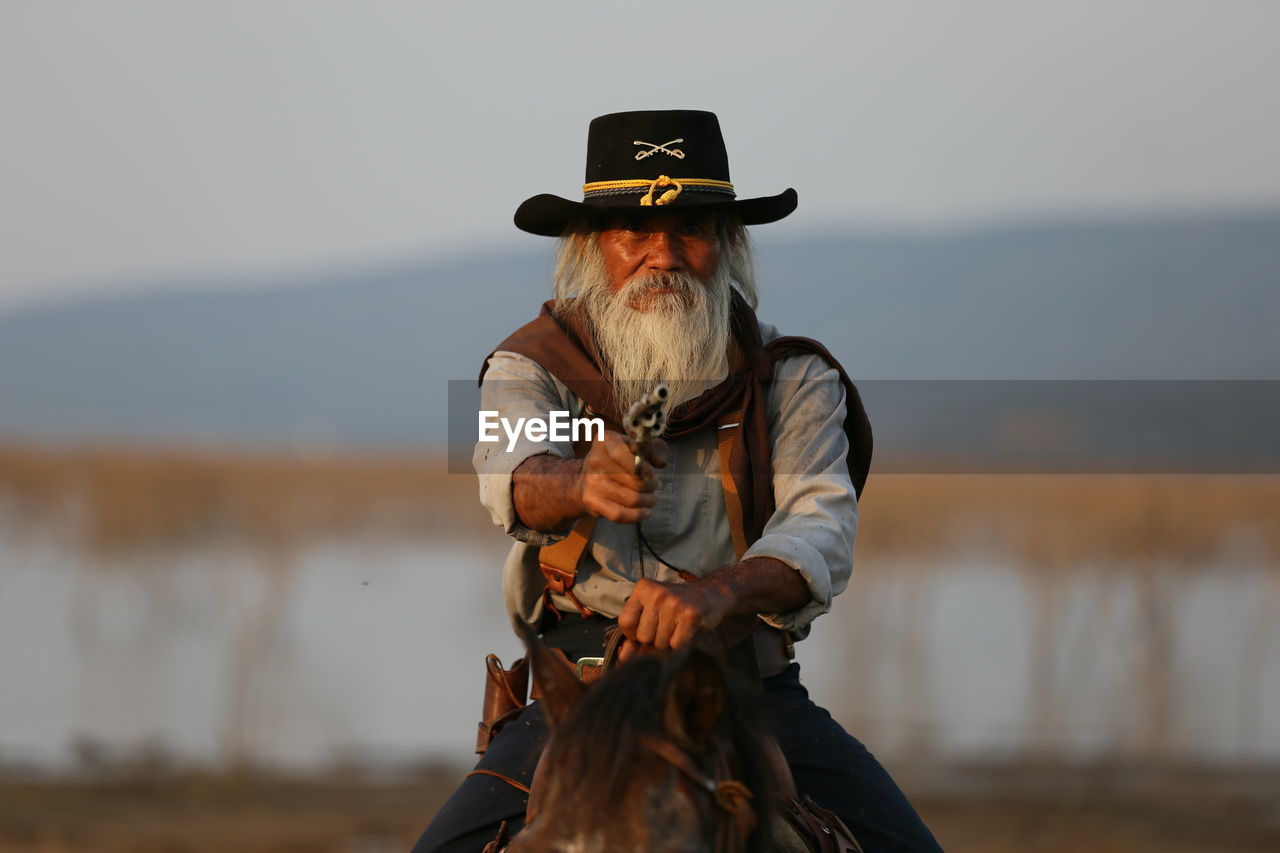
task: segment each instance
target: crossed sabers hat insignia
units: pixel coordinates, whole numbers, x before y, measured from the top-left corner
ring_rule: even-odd
[[[635,156],[635,160],[640,161],[659,152],[660,151],[670,156],[680,159],[684,159],[686,154],[680,149],[671,149],[666,146],[684,142],[684,138],[678,138],[659,144],[638,140],[634,140],[633,144],[643,146],[651,146],[648,150],[637,152]]]

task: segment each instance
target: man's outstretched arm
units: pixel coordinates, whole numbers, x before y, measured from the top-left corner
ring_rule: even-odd
[[[638,475],[634,470],[634,452],[619,433],[605,432],[603,440],[594,442],[586,456],[580,459],[568,459],[550,454],[534,455],[523,461],[512,474],[512,499],[520,522],[531,529],[547,532],[561,532],[568,529],[583,515],[591,515],[618,523],[633,523],[647,519],[656,501],[657,481],[651,466],[665,467],[666,444],[659,439],[650,444],[648,459]]]

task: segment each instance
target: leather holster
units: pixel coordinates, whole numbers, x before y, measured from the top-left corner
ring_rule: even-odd
[[[481,720],[478,726],[475,752],[482,755],[494,738],[505,724],[516,717],[525,706],[528,686],[529,666],[526,658],[517,659],[510,669],[504,669],[500,660],[495,654],[488,654],[485,659],[486,675]]]

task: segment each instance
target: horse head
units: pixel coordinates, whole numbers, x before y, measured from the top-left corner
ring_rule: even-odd
[[[526,640],[552,733],[535,774],[524,828],[511,840],[510,853],[723,853],[762,850],[774,802],[774,784],[765,745],[770,742],[756,700],[712,654],[696,649],[641,656],[617,668],[588,690],[576,677],[570,665],[530,633]]]

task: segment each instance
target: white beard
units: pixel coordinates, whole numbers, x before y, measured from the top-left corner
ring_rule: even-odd
[[[616,294],[609,292],[607,281],[599,280],[579,293],[599,347],[613,377],[613,390],[622,411],[661,381],[669,386],[671,409],[723,381],[728,375],[728,348],[731,330],[731,280],[723,263],[706,286],[687,272],[657,273],[634,277]],[[644,293],[652,288],[670,288],[670,293]],[[647,311],[633,309],[632,303],[647,305]]]

